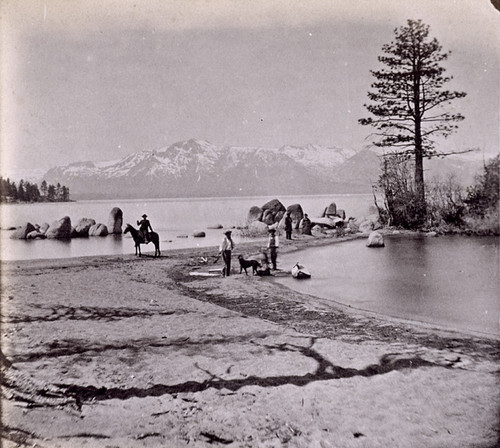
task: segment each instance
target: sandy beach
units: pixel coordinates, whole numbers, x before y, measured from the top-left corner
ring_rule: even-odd
[[[233,254],[234,274],[229,277],[196,277],[188,274],[216,267],[211,261],[216,248],[164,251],[160,258],[152,258],[151,245],[143,249],[147,256],[111,256],[2,263],[2,447],[194,447],[217,446],[240,447],[498,447],[500,398],[499,380],[500,343],[498,339],[449,331],[354,310],[290,290],[275,282],[275,278],[238,274],[236,255],[256,255],[259,243],[239,245]],[[330,238],[301,239],[283,243],[282,252],[342,241]]]

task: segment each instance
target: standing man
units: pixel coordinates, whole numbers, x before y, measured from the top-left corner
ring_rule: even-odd
[[[287,212],[285,218],[285,225],[286,239],[292,240],[292,220],[290,216],[290,212]]]
[[[223,255],[222,256],[225,266],[223,270],[223,276],[229,276],[231,271],[231,254],[234,247],[234,243],[231,237],[232,232],[229,230],[224,233],[225,237],[224,238],[219,249],[219,253]]]
[[[149,243],[149,229],[152,233],[154,231],[153,230],[149,220],[148,221],[147,216],[148,215],[144,214],[142,215],[142,219],[141,221],[137,221],[137,225],[139,225],[139,232],[141,235],[145,243]]]
[[[270,229],[269,234],[268,247],[270,251],[270,256],[273,270],[277,270],[277,250],[279,246],[278,236],[276,234],[276,230],[274,229]]]

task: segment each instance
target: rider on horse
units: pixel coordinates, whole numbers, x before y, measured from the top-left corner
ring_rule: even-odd
[[[148,230],[152,231],[153,232],[150,222],[147,218],[147,217],[146,213],[142,215],[142,219],[141,221],[137,221],[137,225],[139,225],[139,233],[140,235],[143,239],[145,243],[149,243],[150,239]]]

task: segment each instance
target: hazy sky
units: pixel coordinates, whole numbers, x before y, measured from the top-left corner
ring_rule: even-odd
[[[499,152],[500,44],[500,15],[488,0],[285,0],[281,1],[205,0],[156,1],[100,0],[2,0],[1,5],[1,138],[2,174],[8,174],[15,169],[43,169],[76,161],[116,159],[135,151],[157,149],[188,138],[205,139],[217,145],[268,146],[319,144],[359,149],[368,144],[369,128],[358,125],[357,119],[368,115],[363,106],[372,78],[368,70],[376,68],[381,47],[392,40],[394,28],[405,25],[408,18],[424,20],[445,49],[453,52],[445,66],[454,77],[449,88],[467,91],[468,97],[453,103],[466,117],[457,135],[439,144],[448,149],[478,147],[488,157]]]

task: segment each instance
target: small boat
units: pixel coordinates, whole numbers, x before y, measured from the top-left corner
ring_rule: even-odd
[[[311,278],[311,274],[309,272],[305,267],[297,262],[293,267],[291,271],[293,277],[299,279],[307,279]]]

